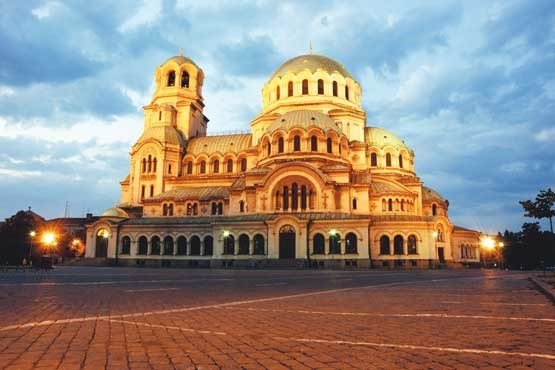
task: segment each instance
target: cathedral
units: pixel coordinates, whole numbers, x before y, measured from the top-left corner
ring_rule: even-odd
[[[207,135],[209,120],[203,112],[205,106],[203,95],[204,72],[194,61],[181,55],[170,58],[155,70],[155,90],[151,100],[144,108],[143,132],[130,150],[130,172],[121,182],[121,202],[87,226],[86,257],[129,265],[223,267],[244,267],[415,268],[461,267],[479,263],[479,232],[453,225],[448,216],[449,203],[436,191],[425,186],[414,170],[414,152],[402,139],[384,128],[369,125],[363,108],[361,86],[343,65],[325,56],[310,54],[291,58],[276,69],[262,88],[262,110],[250,123],[250,134]]]

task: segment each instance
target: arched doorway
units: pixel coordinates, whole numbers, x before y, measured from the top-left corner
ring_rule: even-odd
[[[296,236],[295,229],[289,225],[285,225],[280,228],[279,233],[279,259],[293,259],[296,257],[295,252],[295,244]]]
[[[95,252],[95,257],[100,258],[98,257],[103,258],[107,257],[108,242],[109,234],[108,230],[104,229],[99,229],[96,235]]]

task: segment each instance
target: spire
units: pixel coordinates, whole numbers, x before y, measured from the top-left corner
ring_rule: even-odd
[[[309,44],[309,54],[312,55],[313,53],[312,43],[310,39]]]
[[[181,47],[177,50],[179,50],[179,54],[178,55],[182,57],[183,55],[183,49]]]

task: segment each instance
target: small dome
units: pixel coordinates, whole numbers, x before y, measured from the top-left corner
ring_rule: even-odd
[[[171,61],[175,62],[179,65],[186,64],[184,63],[189,63],[193,65],[197,68],[200,69],[196,64],[196,63],[189,58],[186,57],[182,55],[176,55],[178,56],[174,56],[166,60],[163,64],[165,64]]]
[[[135,146],[149,139],[153,139],[162,143],[167,144],[171,144],[181,146],[185,146],[185,141],[179,131],[175,127],[171,126],[154,126],[146,129],[138,140]]]
[[[373,146],[377,147],[382,148],[386,146],[392,146],[397,149],[404,148],[410,150],[403,140],[394,134],[387,130],[379,127],[365,127],[365,141],[369,146]]]
[[[288,72],[297,73],[306,70],[313,72],[320,70],[322,70],[331,74],[335,71],[343,76],[354,79],[344,66],[338,62],[330,58],[319,55],[310,54],[308,55],[303,55],[290,59],[282,64],[272,75],[270,79],[276,77],[285,75]]]
[[[446,201],[439,193],[432,189],[424,186],[422,188],[422,192],[423,200],[426,201],[440,201],[438,202],[443,203]]]
[[[120,208],[116,207],[113,207],[106,210],[106,211],[102,213],[101,217],[112,217],[125,218],[129,218],[129,215],[125,211]]]
[[[295,128],[300,128],[306,130],[314,127],[322,129],[325,132],[332,130],[342,135],[342,131],[336,123],[327,115],[317,111],[309,110],[295,110],[286,113],[279,117],[268,127],[267,132],[271,134],[277,130],[282,129],[288,131]]]

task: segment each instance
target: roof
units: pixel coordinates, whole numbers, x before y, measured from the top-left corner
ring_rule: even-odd
[[[479,233],[481,232],[479,231],[470,229],[455,225],[454,226],[454,231],[468,232]]]
[[[423,200],[426,201],[430,201],[437,200],[445,203],[445,199],[438,193],[434,190],[430,188],[423,186],[422,188],[422,192]]]
[[[187,144],[186,152],[194,155],[198,155],[204,153],[209,155],[216,152],[219,152],[223,154],[228,152],[237,153],[246,150],[252,146],[252,134],[242,134],[220,135],[199,137],[190,139]]]
[[[396,149],[405,148],[410,150],[403,140],[394,134],[387,130],[383,128],[377,127],[365,127],[364,134],[365,142],[370,146],[375,146],[381,148],[389,145],[395,147]]]
[[[175,127],[171,126],[154,126],[146,129],[141,136],[137,141],[136,145],[137,145],[151,139],[158,141],[162,143],[169,144],[184,146],[185,145],[185,141],[183,137],[179,131]]]
[[[217,186],[215,187],[178,187],[165,192],[159,194],[150,198],[144,200],[147,201],[153,201],[171,199],[196,199],[201,200],[220,199],[229,197],[229,192],[228,187]]]
[[[120,208],[116,207],[113,207],[106,210],[106,211],[102,213],[101,217],[114,217],[127,218],[130,216],[125,211]]]
[[[331,130],[341,134],[342,132],[341,128],[327,115],[317,111],[309,110],[294,110],[286,113],[272,122],[266,131],[271,134],[277,130],[282,129],[288,131],[295,128],[300,128],[307,130],[314,127],[321,129],[325,132]]]
[[[376,194],[391,193],[398,193],[400,192],[407,193],[407,189],[400,185],[391,183],[389,182],[373,182],[372,181],[371,186],[372,193]]]
[[[354,79],[353,77],[342,64],[332,59],[325,56],[313,54],[309,54],[307,55],[301,55],[288,60],[275,70],[270,79],[283,76],[288,72],[297,73],[306,70],[313,72],[321,70],[331,74],[336,72],[342,75],[342,76]]]
[[[197,68],[200,69],[196,63],[189,58],[186,57],[182,55],[176,55],[178,56],[174,56],[166,60],[163,64],[165,64],[171,61],[175,62],[180,65],[187,63],[189,63],[193,65]]]

